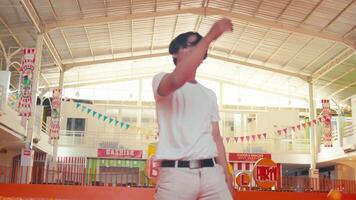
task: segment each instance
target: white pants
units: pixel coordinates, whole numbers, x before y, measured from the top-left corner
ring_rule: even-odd
[[[156,200],[223,200],[232,200],[232,197],[227,185],[225,178],[224,171],[220,165],[216,165],[213,167],[207,167],[196,169],[182,168],[166,167],[162,167],[160,171],[159,180],[155,197]]]

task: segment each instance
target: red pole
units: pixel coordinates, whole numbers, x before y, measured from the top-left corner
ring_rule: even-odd
[[[123,176],[124,172],[123,174],[124,170],[123,167],[121,167],[120,172],[121,172],[120,177],[120,186],[122,186],[123,182]]]
[[[39,165],[37,165],[36,168],[36,184],[40,183],[39,182]]]
[[[127,187],[129,179],[128,175],[129,173],[129,168],[127,167],[125,171],[126,175],[126,187]]]
[[[86,168],[83,168],[82,181],[82,185],[87,185],[86,182],[86,177],[85,179],[86,175],[85,177],[86,172],[85,174],[86,170]]]
[[[140,171],[138,168],[137,173],[137,183],[136,181],[137,186],[140,186]]]
[[[18,166],[16,165],[14,166],[15,170],[14,175],[13,183],[17,183],[18,170]]]
[[[116,184],[114,185],[118,186],[119,184],[118,178],[119,174],[119,172],[118,168],[115,168],[116,174],[115,172],[115,176]]]
[[[68,161],[69,159],[68,168],[68,181],[72,181],[72,168],[73,168],[72,164],[73,162],[72,161],[73,157],[69,157]]]
[[[108,168],[103,168],[105,179],[105,183],[103,184],[107,186],[108,185],[107,178],[109,170]]]
[[[52,176],[51,182],[53,185],[54,181],[54,166],[52,166],[52,174],[51,172]]]
[[[110,177],[110,181],[112,187],[113,185],[113,178],[112,180],[113,176],[113,169],[112,167],[110,171],[109,169],[110,173],[109,175]]]
[[[22,179],[23,171],[23,167],[22,166],[18,167],[20,168],[20,179],[19,183],[22,184]],[[1,175],[1,171],[0,173]]]

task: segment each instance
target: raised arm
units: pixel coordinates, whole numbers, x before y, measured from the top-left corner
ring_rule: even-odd
[[[166,96],[173,92],[182,86],[193,77],[198,67],[202,62],[210,44],[210,43],[218,38],[225,32],[233,30],[231,20],[224,18],[214,23],[210,30],[205,37],[203,37],[190,53],[177,63],[175,70],[171,73],[167,74],[161,81],[157,91],[160,96]]]

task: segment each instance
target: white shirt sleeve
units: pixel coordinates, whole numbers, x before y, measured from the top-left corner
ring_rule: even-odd
[[[167,73],[162,72],[160,73],[155,75],[152,80],[152,87],[154,95],[155,100],[159,100],[165,97],[159,95],[158,92],[158,88],[162,79]]]
[[[220,121],[220,117],[218,108],[217,99],[216,95],[214,93],[214,99],[212,111],[211,120],[212,122],[216,122]]]

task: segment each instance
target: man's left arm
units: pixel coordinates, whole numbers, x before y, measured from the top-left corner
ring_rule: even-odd
[[[234,195],[234,190],[232,184],[232,175],[229,173],[227,165],[226,153],[220,133],[219,126],[218,122],[212,122],[213,134],[213,138],[216,144],[218,153],[218,159],[217,157],[218,164],[222,166],[224,170],[225,178],[230,191],[233,197]]]

